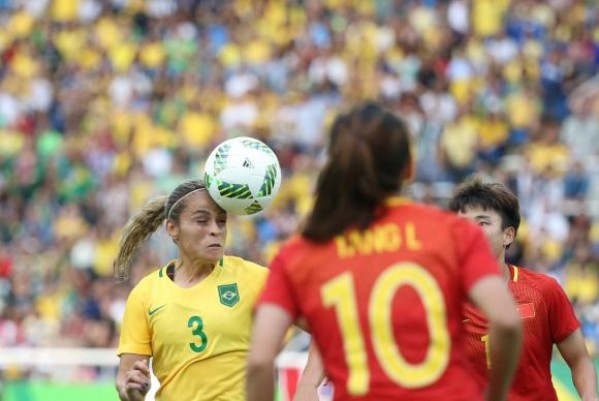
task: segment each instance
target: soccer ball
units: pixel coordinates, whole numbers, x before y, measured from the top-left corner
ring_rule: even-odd
[[[259,140],[249,137],[238,137],[221,142],[210,154],[206,161],[204,168],[204,180],[207,188],[213,200],[222,208],[229,213],[239,215],[250,215],[262,211],[271,204],[280,187],[281,181],[281,168],[277,157],[271,148]]]

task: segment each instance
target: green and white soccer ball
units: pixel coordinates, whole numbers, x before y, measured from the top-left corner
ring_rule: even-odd
[[[220,143],[210,154],[204,166],[204,181],[209,192],[214,201],[222,208],[229,213],[239,215],[251,215],[262,211],[270,205],[278,192],[281,184],[281,169],[277,156],[269,146],[255,138],[247,137],[237,137]]]

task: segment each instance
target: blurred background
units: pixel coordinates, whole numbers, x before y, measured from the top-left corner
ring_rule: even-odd
[[[111,273],[120,229],[131,213],[152,197],[166,193],[182,180],[201,177],[203,160],[217,143],[232,136],[249,135],[265,141],[277,152],[284,171],[283,184],[275,205],[259,217],[230,219],[228,252],[266,264],[280,242],[292,233],[310,205],[314,177],[321,162],[328,128],[334,114],[357,100],[380,99],[409,123],[418,163],[418,176],[408,190],[414,198],[444,207],[454,185],[474,171],[506,184],[520,197],[524,222],[515,245],[510,248],[510,261],[557,278],[574,305],[592,354],[599,354],[599,60],[599,6],[596,1],[571,0],[0,0],[0,384],[6,400],[90,399],[81,392],[93,387],[96,399],[115,400],[113,363],[93,354],[80,358],[75,366],[60,365],[70,353],[48,354],[43,350],[80,348],[104,350],[116,348],[125,300],[133,285],[144,275],[168,261],[175,251],[163,232],[156,233],[139,256],[128,283],[117,285]],[[570,380],[556,356],[555,371]]]

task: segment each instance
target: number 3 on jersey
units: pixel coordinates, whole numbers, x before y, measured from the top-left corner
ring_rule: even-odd
[[[200,343],[198,344],[194,341],[189,343],[191,350],[198,353],[202,351],[206,348],[208,341],[207,335],[203,330],[203,320],[198,316],[191,316],[188,321],[188,328],[192,328],[192,336],[197,337]]]
[[[386,268],[375,282],[368,302],[368,316],[369,328],[372,335],[372,344],[378,361],[384,371],[391,380],[405,388],[416,388],[426,386],[436,381],[446,369],[450,351],[450,337],[447,330],[445,306],[442,292],[434,278],[425,268],[413,263],[399,263]],[[356,396],[365,394],[369,391],[370,377],[364,336],[360,328],[353,276],[350,272],[346,272],[323,284],[321,290],[324,306],[334,307],[341,332],[346,362],[349,370],[347,385],[348,393]],[[413,288],[420,298],[425,310],[430,340],[430,344],[422,363],[412,364],[404,359],[395,341],[392,323],[392,302],[395,294],[402,285],[407,285]]]

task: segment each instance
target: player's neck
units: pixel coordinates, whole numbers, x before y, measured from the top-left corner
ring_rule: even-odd
[[[502,254],[498,260],[499,264],[502,268],[503,275],[506,282],[509,282],[511,279],[511,274],[510,270],[509,265],[505,260],[505,253],[502,253]]]
[[[210,275],[214,268],[214,263],[185,263],[179,260],[175,269],[174,280],[175,283],[183,287],[187,287],[192,286],[200,282]]]

